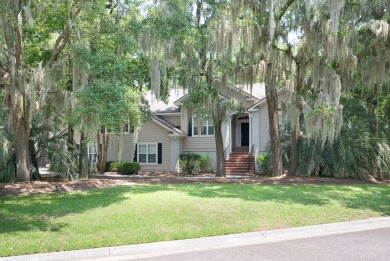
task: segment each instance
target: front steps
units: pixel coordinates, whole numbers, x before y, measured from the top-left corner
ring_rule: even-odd
[[[228,160],[225,161],[225,170],[226,174],[233,175],[248,175],[253,173],[253,166],[254,160],[253,158],[249,156],[249,148],[247,147],[239,147],[237,148],[233,148]]]

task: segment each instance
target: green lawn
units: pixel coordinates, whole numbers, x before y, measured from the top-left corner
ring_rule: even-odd
[[[0,196],[0,256],[4,256],[118,245],[188,238],[309,225],[384,216],[390,215],[390,185],[355,185],[351,186],[333,185],[312,186],[314,185],[292,186],[240,185],[232,184],[204,185],[146,185],[122,186],[71,193],[7,196]]]

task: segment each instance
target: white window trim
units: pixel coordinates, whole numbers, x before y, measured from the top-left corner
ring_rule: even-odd
[[[118,135],[122,133],[125,134],[133,134],[134,132],[134,128],[130,123],[130,121],[126,121],[128,122],[126,123],[122,126],[122,131],[120,132],[115,132],[111,130],[109,130],[106,126],[105,129],[105,133],[108,134]],[[128,125],[128,131],[125,131],[125,126]]]
[[[123,133],[126,134],[133,134],[134,132],[134,127],[130,124],[129,120],[127,123],[123,125],[122,130]],[[128,129],[126,132],[125,129],[126,125],[128,125]]]
[[[206,120],[207,125],[203,124],[205,123],[204,121],[202,125],[201,126],[201,127],[206,126],[206,130],[207,134],[205,135],[201,134],[201,130],[202,129],[198,130],[198,134],[195,135],[194,132],[195,127],[200,127],[195,124],[194,116],[196,115],[193,115],[192,118],[192,136],[195,137],[213,137],[215,134],[215,127],[214,123],[211,125],[209,125],[209,120]],[[208,128],[209,126],[213,126],[214,130],[214,134],[209,135],[208,132]]]
[[[158,165],[158,143],[150,142],[144,142],[140,143],[137,143],[137,160],[140,164],[147,165]],[[156,159],[155,163],[153,162],[148,162],[149,161],[148,154],[149,156],[148,150],[148,146],[147,147],[147,151],[146,155],[147,159],[147,162],[141,162],[140,163],[139,156],[140,152],[139,147],[141,145],[154,145],[156,146]]]

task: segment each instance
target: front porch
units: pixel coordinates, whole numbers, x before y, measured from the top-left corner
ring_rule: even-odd
[[[252,136],[251,127],[251,119],[248,113],[241,114],[235,114],[231,116],[230,123],[230,134],[228,155],[226,155],[225,168],[226,174],[233,174],[244,175],[253,174],[255,169],[254,160],[252,156],[251,147],[251,134]]]

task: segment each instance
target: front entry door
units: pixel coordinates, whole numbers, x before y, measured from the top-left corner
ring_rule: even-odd
[[[247,146],[249,146],[249,123],[241,123],[241,145],[242,147]]]

